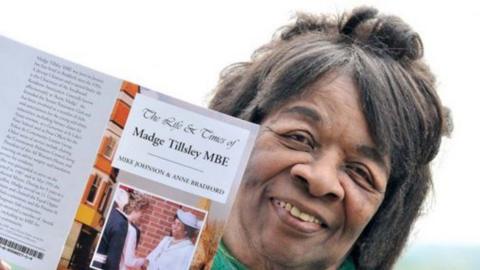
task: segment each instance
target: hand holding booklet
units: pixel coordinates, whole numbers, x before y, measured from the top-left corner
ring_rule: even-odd
[[[258,127],[253,124],[183,102],[133,83],[115,78],[26,46],[0,36],[0,165],[0,260],[10,269],[209,269],[255,139]]]

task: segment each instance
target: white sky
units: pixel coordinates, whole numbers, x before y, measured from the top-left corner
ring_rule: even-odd
[[[429,208],[429,214],[420,220],[414,237],[415,243],[426,244],[436,243],[480,245],[480,170],[480,121],[479,86],[477,81],[480,61],[480,8],[475,5],[475,1],[458,0],[448,1],[449,5],[435,1],[407,0],[387,1],[312,1],[148,1],[28,1],[3,1],[0,10],[0,34],[72,61],[117,77],[125,79],[199,105],[205,105],[206,95],[214,87],[221,69],[231,63],[247,60],[253,50],[270,39],[275,29],[286,23],[297,10],[320,12],[338,12],[363,4],[373,5],[385,13],[399,15],[419,32],[423,39],[427,59],[438,78],[439,92],[444,102],[452,110],[455,128],[452,138],[447,140],[434,166],[435,195]]]

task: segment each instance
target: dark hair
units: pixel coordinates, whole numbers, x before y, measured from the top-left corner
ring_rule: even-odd
[[[250,62],[239,63],[228,67],[222,72],[219,84],[210,103],[212,109],[256,123],[261,123],[264,117],[283,104],[305,92],[312,83],[333,73],[350,75],[357,84],[364,114],[368,123],[370,133],[378,147],[390,158],[391,169],[384,200],[376,213],[352,248],[350,253],[358,269],[390,269],[403,249],[415,219],[419,216],[422,204],[432,186],[429,163],[438,152],[442,135],[451,130],[449,118],[436,93],[434,76],[422,59],[423,47],[420,37],[398,17],[379,15],[376,9],[362,7],[340,17],[299,14],[294,24],[282,27],[272,41],[261,47],[254,53]]]
[[[190,226],[182,222],[178,215],[175,215],[175,219],[178,219],[184,226],[184,230],[186,234],[186,237],[192,240],[192,243],[198,232],[198,229]]]

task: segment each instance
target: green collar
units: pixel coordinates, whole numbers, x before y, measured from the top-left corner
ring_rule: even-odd
[[[233,257],[225,246],[222,240],[220,243],[212,265],[211,270],[226,270],[224,269],[233,270],[248,270],[248,267],[243,264],[234,257]],[[342,264],[339,270],[355,270],[354,263],[349,256]]]
[[[352,257],[347,257],[347,258],[342,264],[339,270],[355,270],[355,266],[352,259],[350,258]]]
[[[215,256],[211,270],[222,270],[226,269],[237,270],[247,270],[249,269],[234,257],[232,256],[225,246],[222,239],[220,243]]]

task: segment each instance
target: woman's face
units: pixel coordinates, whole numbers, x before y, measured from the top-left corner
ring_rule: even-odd
[[[144,211],[142,210],[133,210],[128,216],[129,220],[134,223],[138,223],[141,219],[144,213]]]
[[[185,230],[185,226],[177,217],[172,224],[171,228],[172,230],[172,236],[176,239],[183,239],[185,236],[186,235]]]
[[[295,268],[335,268],[341,263],[383,200],[389,173],[387,158],[379,153],[370,135],[360,105],[356,87],[349,77],[341,76],[316,82],[303,97],[291,101],[277,109],[265,118],[240,189],[233,216],[233,221],[236,225],[235,230],[227,229],[226,242],[235,254],[247,261],[258,254],[272,266],[287,266]],[[243,243],[244,252],[234,248],[242,240],[248,240]],[[246,255],[241,252],[251,253]]]

